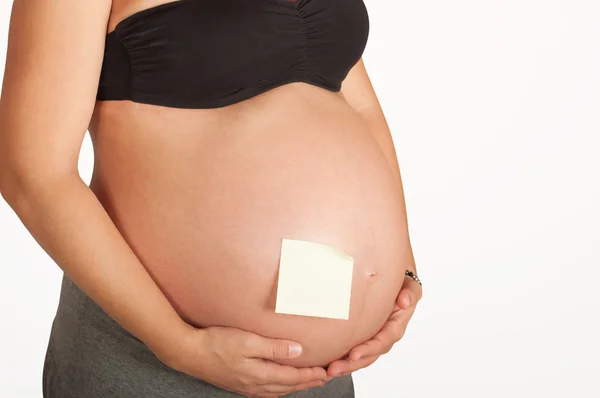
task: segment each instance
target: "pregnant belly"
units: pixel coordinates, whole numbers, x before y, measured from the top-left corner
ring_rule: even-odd
[[[96,167],[91,185],[127,241],[183,319],[198,327],[217,325],[236,327],[270,337],[291,339],[302,344],[305,350],[300,358],[281,362],[298,366],[325,365],[347,353],[349,349],[373,336],[381,327],[391,312],[402,281],[408,241],[397,184],[371,134],[349,109],[338,102],[335,113],[344,117],[333,119],[326,114],[298,115],[297,111],[282,111],[277,118],[248,117],[241,123],[221,129],[219,134],[177,135],[172,124],[168,135],[163,128],[146,126],[143,146],[124,131],[109,138],[95,138]],[[274,313],[282,237],[328,244],[354,257],[354,265],[349,319],[345,320]]]

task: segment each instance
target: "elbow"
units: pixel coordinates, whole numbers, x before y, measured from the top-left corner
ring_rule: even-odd
[[[14,169],[11,165],[6,162],[2,162],[0,165],[0,194],[5,201],[10,204],[13,198],[18,190],[19,182],[18,184],[19,178],[17,173],[15,173]]]
[[[65,176],[64,173],[56,173],[52,168],[41,165],[23,164],[24,162],[15,161],[11,162],[2,161],[0,164],[0,194],[4,200],[17,214],[27,210],[36,200],[39,197],[53,192],[53,188],[58,187],[57,180],[64,180]]]
[[[15,166],[10,164],[6,164],[6,162],[2,162],[0,169],[0,194],[6,203],[15,211],[23,203],[26,196],[25,192],[29,191],[27,180],[29,177],[24,172],[19,172]]]

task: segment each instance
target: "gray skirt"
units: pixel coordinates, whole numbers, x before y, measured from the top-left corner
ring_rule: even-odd
[[[123,328],[77,287],[67,276],[63,275],[59,305],[53,322],[43,368],[43,397],[48,398],[235,398],[242,396],[224,390],[206,382],[177,371],[168,367],[158,360],[145,344]],[[352,375],[334,378],[323,386],[291,394],[285,397],[302,398],[355,398]]]

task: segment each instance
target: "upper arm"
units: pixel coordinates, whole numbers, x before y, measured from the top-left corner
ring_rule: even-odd
[[[9,27],[7,55],[0,99],[0,168],[1,174],[14,173],[34,179],[42,178],[49,173],[77,173],[77,162],[81,145],[93,111],[103,56],[107,23],[111,7],[111,0],[14,0]]]
[[[352,68],[342,83],[341,92],[348,103],[358,112],[374,107],[380,107],[380,105],[364,64],[362,57]]]

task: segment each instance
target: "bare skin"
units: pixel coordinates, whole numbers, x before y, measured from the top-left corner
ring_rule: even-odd
[[[152,277],[131,245],[125,239],[101,200],[103,177],[116,182],[110,173],[95,173],[96,190],[90,189],[78,176],[77,159],[85,131],[113,131],[116,138],[128,129],[116,130],[114,126],[125,119],[127,106],[120,104],[96,104],[95,98],[103,51],[104,37],[125,15],[160,3],[126,2],[113,4],[107,0],[91,4],[68,0],[50,3],[39,0],[15,0],[9,34],[9,46],[0,109],[0,191],[38,242],[74,282],[112,317],[151,348],[159,358],[169,366],[228,390],[249,396],[273,397],[323,384],[327,378],[367,366],[399,340],[421,295],[419,286],[407,279],[397,297],[395,310],[383,328],[375,337],[352,350],[348,359],[333,362],[326,370],[319,366],[299,367],[280,364],[301,357],[296,341],[269,338],[234,327],[194,327],[185,321]],[[322,97],[311,96],[307,87],[287,87],[311,100],[335,96],[338,101],[344,99],[372,133],[395,177],[402,226],[406,229],[406,217],[399,171],[389,131],[361,60],[349,74],[340,94],[322,93]],[[220,111],[209,113],[201,110],[180,115],[193,123],[197,131],[218,125]],[[283,89],[230,109],[258,109],[289,94]],[[406,230],[404,260],[400,267],[415,270]],[[163,121],[181,114],[171,113],[161,116],[154,108],[149,114]],[[107,155],[97,158],[99,170],[112,159]],[[143,106],[129,104],[143,113]],[[103,123],[113,127],[102,130]]]
[[[381,356],[389,352],[397,342],[401,340],[423,294],[422,286],[407,276],[398,294],[395,305],[391,314],[379,332],[373,337],[351,349],[345,357],[332,363],[327,367],[328,375],[334,377],[349,374],[372,364]],[[342,91],[349,103],[361,116],[378,142],[395,176],[401,195],[404,213],[403,217],[408,224],[402,179],[394,145],[390,130],[362,59],[349,73],[342,86]],[[405,267],[416,274],[417,270],[413,252],[408,238],[408,249]]]

